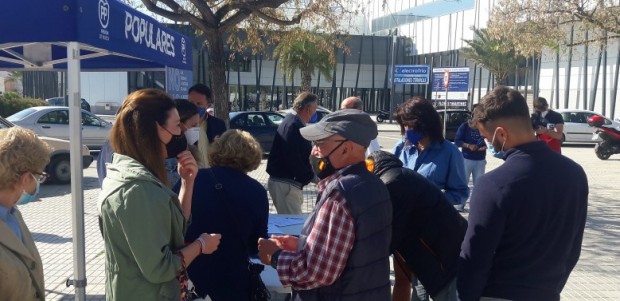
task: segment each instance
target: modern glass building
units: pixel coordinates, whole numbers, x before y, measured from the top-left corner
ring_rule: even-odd
[[[472,28],[486,28],[491,12],[497,0],[373,0],[368,10],[371,34],[404,36],[412,41],[412,62],[416,64],[427,64],[435,67],[446,66],[468,66],[470,70],[470,103],[476,103],[493,85],[493,78],[489,72],[462,58],[458,50],[467,46],[463,41],[474,39]],[[508,79],[508,84],[520,90],[530,100],[536,95],[547,98],[554,109],[581,109],[595,111],[611,118],[619,118],[620,114],[616,109],[620,64],[620,49],[617,37],[609,40],[606,48],[599,48],[600,43],[584,44],[557,51],[545,49],[541,58],[529,58],[525,71]],[[566,26],[565,31],[569,40],[571,36],[585,36],[586,32],[575,32],[576,27]]]

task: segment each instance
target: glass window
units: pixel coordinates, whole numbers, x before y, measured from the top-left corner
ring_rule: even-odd
[[[236,128],[241,128],[246,126],[247,122],[247,115],[242,114],[235,116],[238,118],[235,118],[232,122],[232,123],[231,127]]]
[[[66,110],[55,110],[57,111],[52,111],[40,117],[37,123],[42,124],[69,124],[68,111]]]
[[[20,120],[33,113],[37,111],[36,110],[31,108],[27,109],[25,109],[14,114],[6,118],[8,121],[12,121],[11,122]]]
[[[449,119],[446,120],[446,126],[454,127],[458,127],[459,126],[469,118],[470,114],[467,112],[448,112]]]
[[[248,114],[247,117],[248,125],[251,126],[259,127],[263,127],[267,126],[267,123],[266,123],[262,114]]]
[[[82,123],[83,125],[92,126],[97,126],[101,127],[102,125],[101,121],[96,117],[92,115],[82,112]]]
[[[278,125],[282,123],[283,117],[281,115],[270,113],[268,113],[267,116],[270,121],[274,124]]]

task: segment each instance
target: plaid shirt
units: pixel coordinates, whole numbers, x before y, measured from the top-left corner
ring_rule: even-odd
[[[348,256],[353,246],[355,237],[353,220],[348,209],[344,204],[345,200],[338,190],[334,189],[321,206],[317,210],[314,224],[309,232],[304,248],[298,252],[282,251],[279,256],[277,264],[277,270],[280,280],[284,286],[291,286],[295,289],[302,290],[307,290],[330,285],[336,281],[343,271],[347,262]],[[323,191],[330,182],[335,180],[341,175],[337,173],[319,182],[318,191]]]

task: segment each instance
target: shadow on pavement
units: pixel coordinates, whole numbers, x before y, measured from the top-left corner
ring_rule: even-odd
[[[71,242],[72,240],[71,238],[67,238],[63,237],[53,234],[41,233],[33,232],[32,234],[34,242],[39,242],[55,244],[61,244]]]
[[[620,204],[614,196],[611,195],[603,197],[599,196],[595,198],[590,197],[589,201],[588,212],[580,262],[582,265],[586,262],[590,263],[594,263],[598,266],[613,264],[617,259],[617,252],[620,248]],[[595,183],[590,183],[590,192],[603,189]]]
[[[66,195],[71,194],[71,185],[69,184],[60,185],[56,184],[45,184],[41,186],[39,197],[42,198],[62,196]],[[94,177],[84,177],[82,184],[85,194],[87,191],[96,189],[99,190],[100,186],[98,180],[98,178]]]

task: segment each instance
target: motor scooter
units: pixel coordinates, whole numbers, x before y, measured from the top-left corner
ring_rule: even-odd
[[[620,130],[615,128],[611,126],[605,125],[605,118],[601,116],[595,115],[587,119],[588,125],[597,129],[593,135],[592,140],[598,141],[600,138],[600,142],[597,143],[594,149],[597,157],[602,160],[607,160],[611,155],[620,153]]]
[[[384,121],[389,119],[389,111],[379,110],[377,117],[376,115],[376,120],[378,123],[382,123]]]

